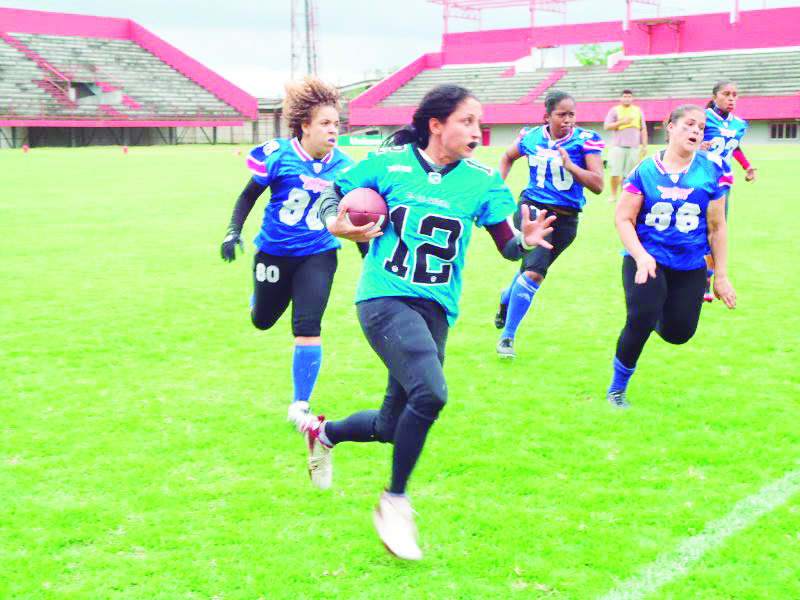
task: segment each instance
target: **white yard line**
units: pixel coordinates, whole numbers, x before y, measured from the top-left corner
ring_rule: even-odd
[[[597,600],[639,600],[674,580],[685,576],[693,565],[701,559],[706,552],[721,545],[726,539],[751,526],[762,516],[776,509],[787,502],[792,496],[800,491],[800,468],[788,472],[782,477],[767,484],[756,493],[738,502],[729,514],[708,524],[701,533],[685,540],[673,550],[659,556],[654,562],[642,569],[639,573],[620,582],[613,590],[602,596]]]

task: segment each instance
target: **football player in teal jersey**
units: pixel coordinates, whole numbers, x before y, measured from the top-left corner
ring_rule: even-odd
[[[696,152],[702,141],[706,118],[703,109],[693,105],[684,105],[673,110],[666,127],[669,146],[639,164],[625,182],[615,215],[615,225],[626,250],[622,270],[627,312],[626,323],[618,339],[613,366],[613,378],[606,397],[614,407],[627,408],[626,389],[647,339],[654,330],[666,341],[673,344],[685,344],[695,334],[702,304],[706,275],[704,256],[709,245],[717,267],[713,285],[715,294],[730,309],[735,308],[736,294],[727,276],[727,229],[724,209],[726,192],[732,181],[730,171],[716,154]]]
[[[556,213],[558,217],[552,235],[547,239],[553,244],[551,249],[537,247],[526,253],[508,288],[501,292],[499,309],[495,318],[495,326],[502,330],[496,348],[499,358],[513,359],[515,355],[514,342],[516,331],[528,310],[551,265],[576,237],[580,212],[585,204],[584,189],[588,188],[593,194],[601,194],[604,182],[601,154],[604,144],[598,133],[575,126],[575,100],[564,91],[552,90],[545,97],[545,124],[535,127],[522,129],[517,139],[505,152],[500,161],[501,176],[505,179],[516,160],[525,156],[530,170],[529,184],[520,194],[520,210],[524,207],[533,211],[545,209]]]
[[[294,397],[288,408],[288,420],[298,426],[309,409],[309,402],[321,365],[321,320],[327,304],[337,263],[337,251],[341,243],[330,234],[319,220],[317,207],[321,190],[331,183],[340,170],[353,164],[353,160],[336,147],[339,123],[339,91],[315,77],[308,77],[301,81],[287,83],[284,104],[284,116],[294,137],[290,139],[274,139],[254,148],[248,155],[247,164],[252,176],[236,203],[227,233],[221,248],[222,258],[228,262],[235,260],[237,244],[243,250],[240,236],[244,222],[260,195],[269,187],[271,197],[265,208],[263,221],[255,242],[258,250],[253,267],[254,291],[251,309],[252,323],[260,330],[270,329],[292,303],[292,327],[295,344],[293,362]]]
[[[704,140],[700,148],[719,156],[728,170],[732,171],[731,159],[735,158],[746,172],[744,181],[751,182],[756,180],[756,169],[748,160],[741,147],[741,141],[749,126],[746,120],[732,114],[736,107],[738,96],[738,86],[735,82],[728,80],[721,80],[714,87],[712,91],[712,97],[706,107],[706,127],[704,133]],[[711,256],[707,256],[707,282],[704,298],[705,302],[712,302],[715,297],[710,288],[710,281],[714,274],[714,264]],[[725,209],[727,218],[730,199],[730,187],[726,193]]]
[[[549,224],[555,219],[542,210],[533,221],[527,211],[523,212],[520,232],[513,227],[510,217],[516,206],[498,171],[470,158],[480,138],[481,103],[466,89],[453,85],[441,85],[428,92],[413,115],[413,124],[391,135],[385,146],[352,168],[342,170],[333,186],[324,192],[319,216],[334,235],[356,241],[373,240],[364,259],[356,296],[357,315],[367,340],[388,368],[389,382],[381,409],[358,412],[340,421],[327,421],[321,416],[307,421],[304,427],[312,482],[320,488],[330,487],[332,476],[331,447],[344,441],[377,441],[394,443],[390,487],[381,495],[373,522],[384,545],[398,557],[415,561],[422,557],[406,486],[431,427],[447,399],[447,386],[442,369],[448,329],[457,320],[464,259],[474,223],[489,230],[500,253],[513,261],[535,245],[550,246],[544,238],[552,229]],[[346,217],[345,194],[358,187],[372,188],[386,199],[390,222],[383,233],[371,224],[355,228]]]

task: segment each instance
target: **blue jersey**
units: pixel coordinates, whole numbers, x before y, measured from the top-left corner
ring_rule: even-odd
[[[737,149],[748,128],[748,124],[745,120],[729,114],[724,120],[718,113],[711,108],[706,108],[706,124],[704,132],[704,141],[710,141],[708,152],[719,156],[722,160],[724,166],[727,170],[731,170],[731,160],[733,152]]]
[[[642,161],[624,183],[624,191],[643,196],[643,202],[636,221],[636,232],[644,248],[659,264],[679,270],[689,270],[704,267],[708,247],[706,214],[709,202],[723,197],[732,182],[730,171],[724,168],[720,158],[713,154],[697,153],[688,167],[679,174],[668,174],[658,154]]]
[[[389,223],[382,236],[373,239],[364,261],[356,295],[356,302],[379,297],[418,297],[434,300],[444,308],[450,325],[457,319],[465,255],[474,223],[481,227],[503,222],[515,209],[514,197],[502,180],[498,171],[471,159],[463,159],[439,172],[434,170],[413,144],[389,148],[382,148],[355,166],[340,173],[337,182],[343,194],[360,187],[369,187],[385,197],[389,211]]]
[[[520,154],[527,156],[530,172],[530,179],[528,185],[522,193],[523,198],[531,201],[565,207],[580,211],[585,204],[583,185],[573,179],[572,174],[565,169],[558,148],[563,147],[573,162],[582,168],[586,168],[585,155],[590,154],[600,154],[604,146],[604,142],[596,132],[575,127],[568,136],[559,140],[552,140],[548,126],[543,125],[532,128],[522,128],[516,143]]]
[[[319,160],[313,158],[304,150],[296,137],[291,140],[274,139],[251,150],[247,159],[247,165],[257,183],[270,187],[271,197],[265,209],[264,220],[255,241],[256,246],[264,253],[283,256],[301,256],[319,253],[342,246],[328,231],[318,217],[318,202],[321,191],[331,183],[340,170],[353,164],[352,159],[336,148]]]

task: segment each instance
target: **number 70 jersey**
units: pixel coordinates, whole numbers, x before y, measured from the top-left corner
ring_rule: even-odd
[[[712,154],[697,153],[687,168],[679,174],[668,174],[660,158],[660,152],[640,163],[624,183],[624,191],[643,196],[643,201],[636,220],[636,233],[644,248],[659,264],[679,270],[690,270],[704,267],[708,247],[707,230],[707,211],[709,202],[723,197],[732,180],[729,170],[723,167],[720,157]]]
[[[527,200],[564,207],[580,211],[585,204],[584,188],[563,165],[559,148],[563,148],[575,164],[582,168],[586,168],[585,155],[590,154],[600,154],[604,147],[604,142],[596,132],[575,127],[571,130],[570,134],[559,140],[553,140],[550,135],[548,126],[543,125],[532,128],[522,128],[517,141],[518,152],[526,157],[530,170],[530,179],[528,185],[522,192],[522,197]]]
[[[510,191],[501,179],[498,171],[469,158],[453,163],[440,172],[433,169],[414,145],[408,145],[379,149],[355,166],[340,173],[336,181],[343,195],[360,186],[371,188],[383,196],[388,206],[390,221],[382,236],[373,239],[363,264],[356,295],[356,302],[379,297],[419,297],[435,301],[443,307],[451,326],[457,318],[465,253],[475,224],[481,227],[503,222],[516,208]]]

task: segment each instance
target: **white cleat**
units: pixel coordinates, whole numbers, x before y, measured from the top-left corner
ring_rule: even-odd
[[[287,421],[290,423],[300,432],[302,431],[302,427],[304,423],[311,415],[309,402],[305,401],[297,401],[290,403],[287,415]]]
[[[499,358],[504,359],[515,359],[514,340],[511,338],[501,338],[498,342],[496,346],[496,350]]]
[[[308,469],[313,485],[322,490],[328,489],[332,483],[332,448],[324,444],[319,438],[319,434],[325,417],[321,415],[318,417],[311,417],[305,420],[301,425],[301,431],[304,437],[306,443],[308,454]]]
[[[378,505],[373,513],[373,521],[379,536],[388,551],[399,558],[407,560],[421,560],[423,556],[418,540],[418,533],[409,499],[404,496],[391,496],[385,490],[379,500]]]

